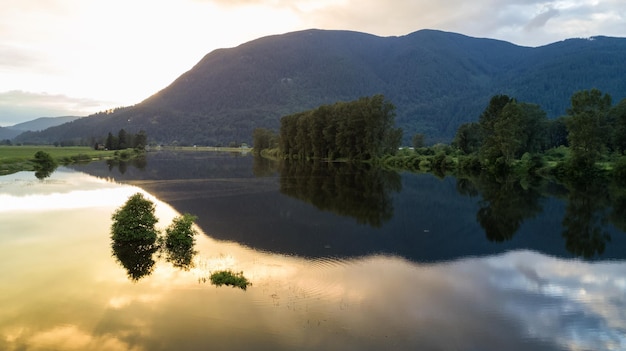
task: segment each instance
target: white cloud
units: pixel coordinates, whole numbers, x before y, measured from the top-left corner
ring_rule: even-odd
[[[0,93],[0,126],[10,126],[31,119],[42,117],[75,116],[83,116],[103,110],[109,103],[86,98],[74,98],[59,94],[36,93],[20,91],[9,91]]]

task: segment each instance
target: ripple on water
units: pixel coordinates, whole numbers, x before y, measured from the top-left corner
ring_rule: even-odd
[[[256,286],[260,290],[262,295],[257,297],[255,302],[260,305],[267,305],[275,307],[282,307],[293,310],[312,311],[334,307],[340,308],[341,296],[346,288],[342,282],[348,266],[353,265],[352,261],[329,257],[309,260],[304,263],[288,277],[273,277]]]

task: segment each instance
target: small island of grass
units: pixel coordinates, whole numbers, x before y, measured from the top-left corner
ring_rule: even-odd
[[[218,271],[211,274],[210,280],[213,285],[220,286],[225,285],[229,286],[238,287],[242,289],[242,290],[246,290],[248,286],[253,284],[247,280],[247,278],[243,276],[243,272],[233,272],[229,270],[221,270],[223,271]]]

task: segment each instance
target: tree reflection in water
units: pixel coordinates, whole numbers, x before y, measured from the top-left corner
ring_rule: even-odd
[[[393,205],[390,192],[399,192],[402,187],[400,176],[396,172],[383,170],[366,164],[319,162],[292,162],[286,161],[281,164],[280,173],[280,192],[311,204],[321,210],[330,211],[339,215],[352,217],[356,219],[358,223],[367,224],[373,227],[379,227],[393,217]]]
[[[523,187],[518,179],[509,174],[500,175],[499,177],[487,172],[483,172],[476,180],[476,186],[481,194],[483,199],[480,203],[480,208],[476,216],[477,220],[485,231],[488,240],[496,242],[502,242],[512,239],[515,234],[526,219],[532,218],[541,213],[542,209],[540,203],[541,195],[537,187]]]
[[[166,261],[171,263],[175,268],[181,269],[187,271],[194,266],[193,263],[193,259],[197,252],[191,247],[177,247],[169,248],[165,247]]]
[[[111,244],[113,255],[118,263],[125,269],[130,280],[137,281],[152,273],[156,263],[154,259],[154,254],[161,249],[165,256],[165,260],[170,263],[176,268],[187,271],[193,267],[193,259],[197,253],[194,249],[194,245],[184,246],[172,246],[164,245],[157,240],[138,240],[128,241],[112,240]]]
[[[604,252],[606,243],[612,240],[606,228],[609,217],[608,209],[610,201],[606,179],[594,172],[587,172],[573,179],[568,179],[565,184],[569,191],[565,215],[562,222],[564,229],[562,234],[566,241],[566,249],[575,255],[587,258],[591,258]]]
[[[612,185],[614,189],[609,191],[609,180],[597,171],[580,172],[576,177],[563,178],[560,186],[555,187],[551,184],[533,179],[521,179],[511,173],[500,174],[496,175],[488,172],[457,178],[456,188],[460,194],[471,197],[481,195],[480,207],[475,217],[485,232],[487,239],[494,242],[502,242],[511,240],[525,220],[535,217],[542,211],[541,199],[552,196],[565,198],[566,208],[562,223],[566,250],[577,256],[590,259],[603,254],[606,243],[612,241],[606,226],[611,223],[623,231],[626,214],[626,192],[623,187]],[[560,187],[565,190],[553,192]]]
[[[154,271],[155,262],[152,255],[158,250],[158,245],[156,245],[156,240],[147,240],[119,241],[113,240],[111,246],[112,247],[113,255],[121,266],[126,269],[128,277],[133,281],[137,281],[146,276],[150,275]]]
[[[51,176],[51,174],[55,171],[56,167],[56,166],[52,167],[37,167],[35,171],[35,175],[37,179],[42,180]]]
[[[147,164],[147,160],[145,156],[146,155],[142,155],[125,160],[126,159],[117,159],[119,158],[114,159],[106,160],[106,163],[109,171],[111,171],[116,168],[117,168],[121,175],[125,174],[127,170],[129,165],[137,169],[141,170],[145,170]]]

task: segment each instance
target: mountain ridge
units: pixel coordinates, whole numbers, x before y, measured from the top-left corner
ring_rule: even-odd
[[[0,127],[0,140],[12,139],[22,133],[26,131],[39,131],[44,130],[48,128],[70,122],[77,119],[83,117],[75,116],[60,116],[58,117],[41,117],[31,120],[13,125],[12,126]]]
[[[597,88],[619,100],[626,94],[626,69],[622,63],[626,53],[626,39],[600,36],[587,39],[570,39],[539,47],[526,47],[495,39],[479,38],[435,30],[419,30],[403,36],[385,37],[351,31],[311,29],[259,38],[229,49],[217,49],[207,54],[195,65],[166,87],[134,106],[117,109],[112,113],[100,113],[41,132],[26,133],[15,139],[25,142],[51,142],[67,139],[103,137],[124,127],[129,133],[144,129],[151,140],[162,143],[218,145],[233,142],[250,142],[252,130],[257,127],[277,129],[282,116],[340,101],[347,101],[376,94],[384,94],[397,108],[396,124],[404,129],[405,141],[417,132],[425,134],[431,142],[451,140],[459,124],[476,120],[494,94],[507,94],[521,101],[539,104],[551,118],[564,114],[572,94],[579,90]]]

